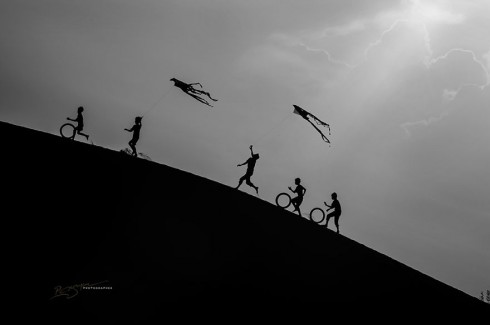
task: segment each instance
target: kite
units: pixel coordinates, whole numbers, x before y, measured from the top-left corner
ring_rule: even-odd
[[[322,132],[309,118],[311,117],[316,123],[318,125],[327,127],[330,135],[330,125],[322,121],[312,114],[300,107],[296,105],[294,105],[294,111],[292,112],[299,115],[307,121],[319,132],[322,137],[323,141],[324,141],[330,144],[329,140]]]
[[[210,105],[208,101],[198,96],[201,95],[206,95],[210,99],[214,101],[217,101],[217,99],[212,98],[210,94],[207,92],[194,88],[194,85],[198,85],[202,88],[203,88],[202,84],[198,83],[194,83],[188,84],[179,80],[175,78],[173,78],[169,80],[174,82],[174,86],[181,89],[184,92],[202,103],[207,105],[211,107],[213,107],[214,106]]]

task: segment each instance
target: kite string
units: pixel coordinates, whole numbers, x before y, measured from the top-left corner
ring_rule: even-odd
[[[168,94],[172,89],[170,86],[160,97],[151,107],[142,114],[142,118],[143,117],[154,110],[157,106]]]
[[[275,125],[258,138],[255,142],[256,144],[262,141],[265,137],[269,135],[276,129],[283,124],[284,124],[285,121],[291,117],[290,114],[287,114],[286,116]]]

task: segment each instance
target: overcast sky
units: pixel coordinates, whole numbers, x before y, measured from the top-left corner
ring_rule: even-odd
[[[118,150],[126,147],[131,135],[122,129],[132,126],[135,116],[144,115],[142,133],[137,148],[155,161],[194,173],[234,187],[246,168],[235,166],[248,158],[251,143],[260,155],[252,181],[259,186],[261,198],[272,203],[276,195],[293,185],[294,177],[300,177],[308,191],[302,207],[305,212],[330,200],[330,194],[337,191],[342,207],[341,233],[474,296],[490,287],[490,26],[490,1],[486,0],[71,0],[3,0],[0,5],[0,120],[55,134],[68,116],[75,117],[77,106],[85,106],[85,129],[94,144]],[[173,77],[189,82],[200,82],[218,101],[212,109],[185,95],[168,80]],[[295,103],[332,125],[330,148],[307,122],[291,112]],[[253,194],[254,190],[244,185],[241,190]]]

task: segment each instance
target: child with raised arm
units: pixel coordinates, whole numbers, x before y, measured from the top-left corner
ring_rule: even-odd
[[[242,166],[246,164],[247,166],[247,170],[245,175],[240,178],[238,186],[235,188],[238,189],[245,179],[246,183],[246,184],[253,188],[254,188],[258,195],[258,187],[253,184],[250,179],[253,174],[255,166],[257,161],[260,157],[259,154],[254,154],[253,150],[253,146],[252,145],[249,147],[251,152],[251,156],[248,160],[241,164],[238,164],[237,167]]]

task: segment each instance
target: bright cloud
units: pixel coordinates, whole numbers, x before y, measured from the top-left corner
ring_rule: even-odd
[[[459,24],[464,22],[466,18],[464,14],[451,12],[451,11],[443,7],[444,5],[444,1],[424,0],[409,0],[411,7],[409,13],[410,19],[418,20],[424,23],[434,23],[455,24]]]
[[[490,51],[486,53],[483,56],[483,57],[486,61],[487,71],[490,71]]]

